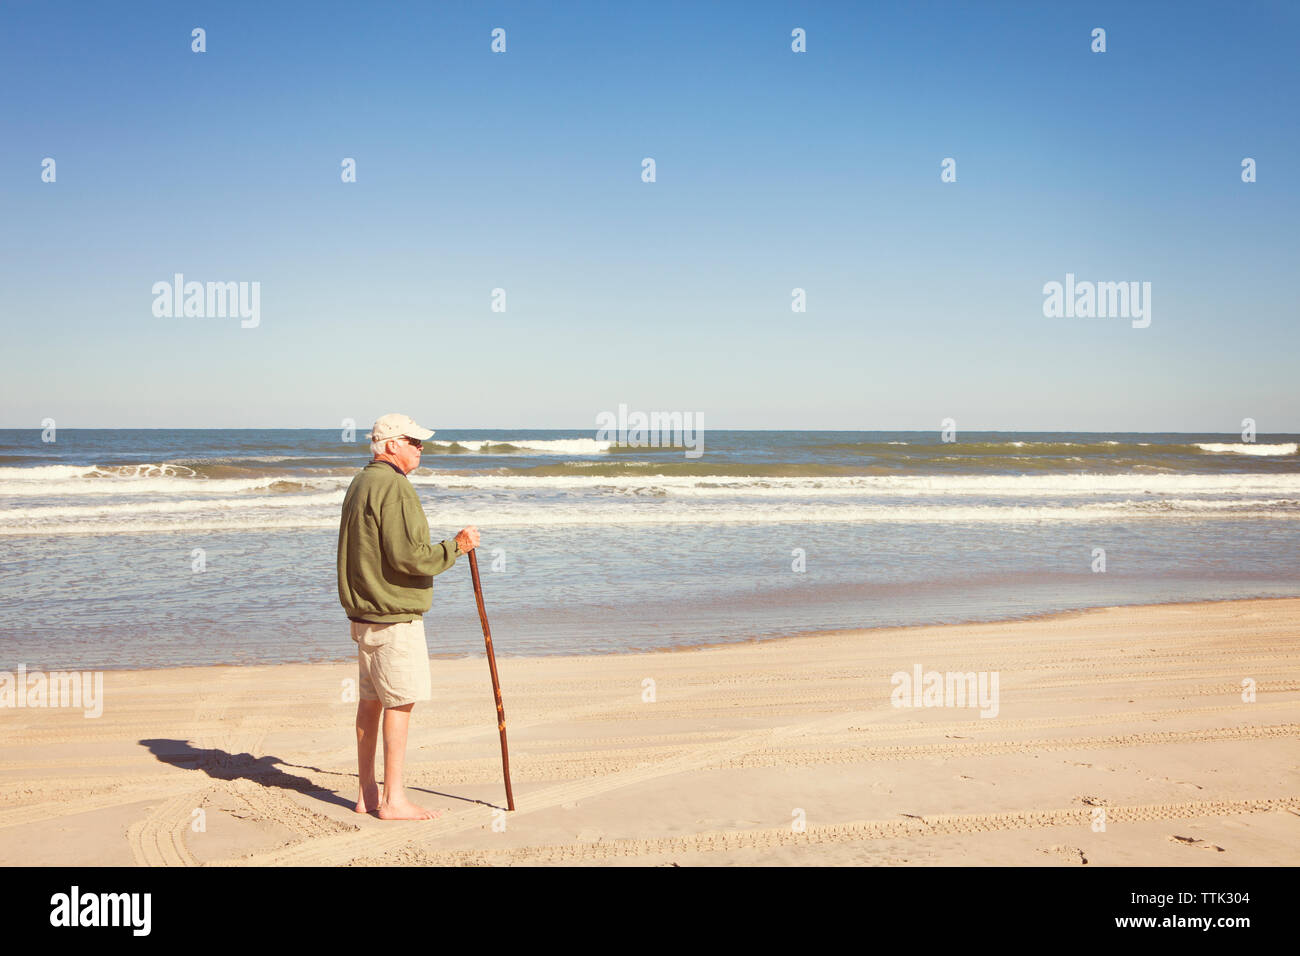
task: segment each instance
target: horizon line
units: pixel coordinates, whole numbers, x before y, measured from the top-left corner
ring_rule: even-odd
[[[270,425],[248,426],[139,426],[135,425],[113,426],[91,426],[55,425],[57,431],[128,430],[175,431],[340,431],[342,426],[286,426]],[[955,432],[1022,433],[1052,434],[1057,433],[1110,435],[1116,434],[1155,435],[1161,434],[1210,435],[1239,435],[1240,431],[1186,430],[1081,429],[1059,428],[958,427]],[[729,432],[825,432],[942,433],[944,428],[820,428],[798,427],[768,428],[741,428],[706,426],[702,431]],[[597,432],[603,430],[589,426],[577,427],[549,426],[470,426],[451,425],[433,430],[435,435],[442,431],[552,431]],[[0,425],[0,430],[43,432],[44,426],[22,426]],[[1300,431],[1259,431],[1255,435],[1296,436]]]

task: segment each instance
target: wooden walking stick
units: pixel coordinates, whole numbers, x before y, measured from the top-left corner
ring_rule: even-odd
[[[498,717],[504,778],[509,812],[515,810],[510,779],[507,747],[506,726],[502,699],[489,624],[486,614],[477,562],[476,549],[469,552],[470,566],[478,611],[483,630],[490,669]]]

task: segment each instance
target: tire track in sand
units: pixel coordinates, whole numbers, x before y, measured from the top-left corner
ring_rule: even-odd
[[[198,866],[185,844],[185,834],[192,819],[193,810],[200,807],[206,794],[215,788],[231,790],[231,781],[215,780],[202,769],[209,760],[201,757],[198,766],[184,770],[188,786],[179,794],[156,807],[128,828],[128,841],[135,863],[142,866]],[[220,726],[230,706],[230,694],[222,691],[231,682],[227,678],[215,689],[201,696],[196,703],[195,721],[213,721],[217,728],[214,734],[193,738],[193,746],[200,750],[223,752],[231,757],[246,753],[255,758],[267,734],[270,721],[265,717],[240,717],[233,729]]]
[[[571,864],[618,858],[635,858],[662,854],[693,853],[747,849],[767,850],[791,846],[836,844],[930,836],[965,836],[978,833],[1056,827],[1091,827],[1092,807],[1053,810],[911,817],[899,820],[858,821],[840,824],[808,825],[804,833],[795,833],[789,825],[770,829],[711,831],[680,837],[633,839],[486,850],[431,851],[418,847],[396,852],[383,859],[369,856],[357,859],[357,863],[433,865],[523,865],[543,863]],[[1300,797],[1135,805],[1107,807],[1107,825],[1182,820],[1284,811],[1300,813]]]
[[[346,832],[351,833],[359,830],[359,825],[344,823],[301,806],[282,788],[264,786],[256,781],[237,777],[218,789],[237,798],[252,819],[262,822],[273,822],[291,830],[301,839],[323,836]]]
[[[891,725],[874,725],[874,733],[855,726],[825,734],[798,734],[798,745],[780,749],[761,748],[715,765],[716,769],[845,764],[883,760],[903,760],[942,756],[993,756],[1006,754],[1081,749],[1096,746],[1143,746],[1185,740],[1257,739],[1289,736],[1288,731],[1250,726],[1188,731],[1172,734],[1136,734],[1015,741],[982,740],[913,746],[865,746],[872,740],[951,733],[995,732],[1010,729],[1050,729],[1107,722],[1085,717],[998,722],[999,727],[964,724],[934,724],[888,729]],[[666,747],[635,749],[580,749],[592,741],[574,739],[565,751],[523,752],[512,755],[512,782],[571,780],[622,772],[649,763],[660,764],[691,749],[684,740]],[[499,758],[483,757],[414,766],[408,772],[409,785],[428,787],[490,783],[501,778]],[[1111,722],[1131,722],[1135,715],[1116,714]],[[1206,708],[1206,712],[1236,711],[1240,708]],[[601,738],[612,743],[621,738]]]
[[[1251,740],[1300,736],[1300,723],[1264,727],[1254,726],[1216,728],[1201,730],[1026,740],[883,747],[858,747],[848,746],[830,749],[758,749],[726,759],[715,765],[717,769],[748,769],[762,767],[853,763],[938,757],[983,757],[1009,754],[1082,750],[1109,747],[1140,746],[1225,740]]]
[[[144,818],[128,827],[128,840],[133,857],[140,866],[194,866],[198,863],[186,847],[184,834],[191,822],[193,809],[198,806],[200,794],[193,790],[188,790],[162,803]]]
[[[192,781],[169,780],[165,781],[153,780],[110,784],[101,792],[70,800],[49,802],[44,801],[17,807],[0,809],[0,829],[31,824],[147,800],[179,792],[188,793],[194,789]]]
[[[1237,704],[1221,706],[1176,708],[1142,711],[1117,711],[1105,714],[1075,714],[1057,717],[1023,718],[1000,717],[991,723],[968,720],[945,723],[917,720],[886,722],[848,726],[844,731],[826,735],[827,742],[859,740],[865,735],[874,738],[920,736],[988,730],[1017,729],[1053,729],[1066,727],[1162,720],[1175,717],[1240,713],[1248,706],[1252,712],[1264,709],[1287,708],[1300,710],[1300,701],[1260,701],[1249,705]],[[527,741],[527,752],[541,754],[553,752],[564,755],[576,750],[600,748],[680,748],[700,742],[712,742],[731,737],[735,731],[667,731],[658,735],[557,737]],[[846,712],[846,720],[854,715]]]
[[[513,818],[614,791],[625,787],[703,767],[798,733],[828,726],[842,726],[845,717],[839,714],[798,724],[745,733],[714,744],[704,744],[676,757],[605,776],[565,782],[519,796]],[[384,823],[361,827],[358,832],[325,837],[266,852],[220,861],[216,865],[312,866],[317,865],[335,865],[363,856],[381,855],[410,843],[437,839],[483,825],[485,817],[484,807],[478,806],[444,814],[439,819],[404,824]]]
[[[625,787],[691,770],[706,768],[784,765],[787,756],[772,760],[772,743],[820,729],[841,729],[845,722],[842,714],[806,722],[743,734],[726,741],[698,746],[676,757],[602,776],[563,782],[523,796],[517,803],[515,817],[600,795]],[[271,865],[332,865],[361,857],[381,856],[410,843],[422,843],[484,825],[483,808],[477,807],[445,814],[437,820],[408,825],[392,825],[382,831],[364,825],[359,832],[306,841],[292,846],[239,859],[225,860],[222,864]],[[1300,732],[1300,725],[1292,724],[1274,727],[1220,728],[1214,730],[1037,741],[976,744],[967,747],[944,745],[868,749],[890,754],[885,760],[909,756],[929,756],[949,751],[1004,752],[1082,748],[1111,745],[1116,741],[1137,744],[1187,740],[1232,739],[1293,736]],[[856,751],[834,751],[840,760],[855,761],[861,757]],[[756,751],[768,751],[754,755],[754,761],[746,763],[745,756]]]

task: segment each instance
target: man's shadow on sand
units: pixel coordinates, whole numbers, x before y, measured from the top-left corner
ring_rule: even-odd
[[[288,773],[280,767],[309,770],[322,774],[346,778],[355,793],[357,786],[356,774],[324,770],[313,766],[292,764],[271,755],[256,757],[248,753],[232,754],[224,750],[195,748],[188,741],[155,738],[139,740],[159,761],[182,769],[201,770],[211,778],[221,780],[246,779],[264,786],[294,791],[332,805],[354,810],[355,800],[322,786],[307,778]],[[496,804],[408,785],[407,790],[496,808]],[[373,810],[369,816],[378,816]]]

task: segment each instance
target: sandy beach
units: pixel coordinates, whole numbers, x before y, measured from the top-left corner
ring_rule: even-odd
[[[810,634],[780,640],[644,654],[499,659],[517,811],[507,816],[488,671],[484,659],[433,660],[435,702],[415,706],[407,763],[410,796],[443,815],[433,822],[389,823],[355,813],[354,703],[344,697],[355,663],[110,671],[104,674],[103,714],[93,719],[72,708],[1,709],[0,864],[77,865],[953,865],[1295,865],[1300,863],[1300,598],[1094,609],[1025,621]],[[997,674],[997,716],[969,706],[894,706],[892,674],[926,671]],[[1243,700],[1243,681],[1254,681],[1254,701]]]

